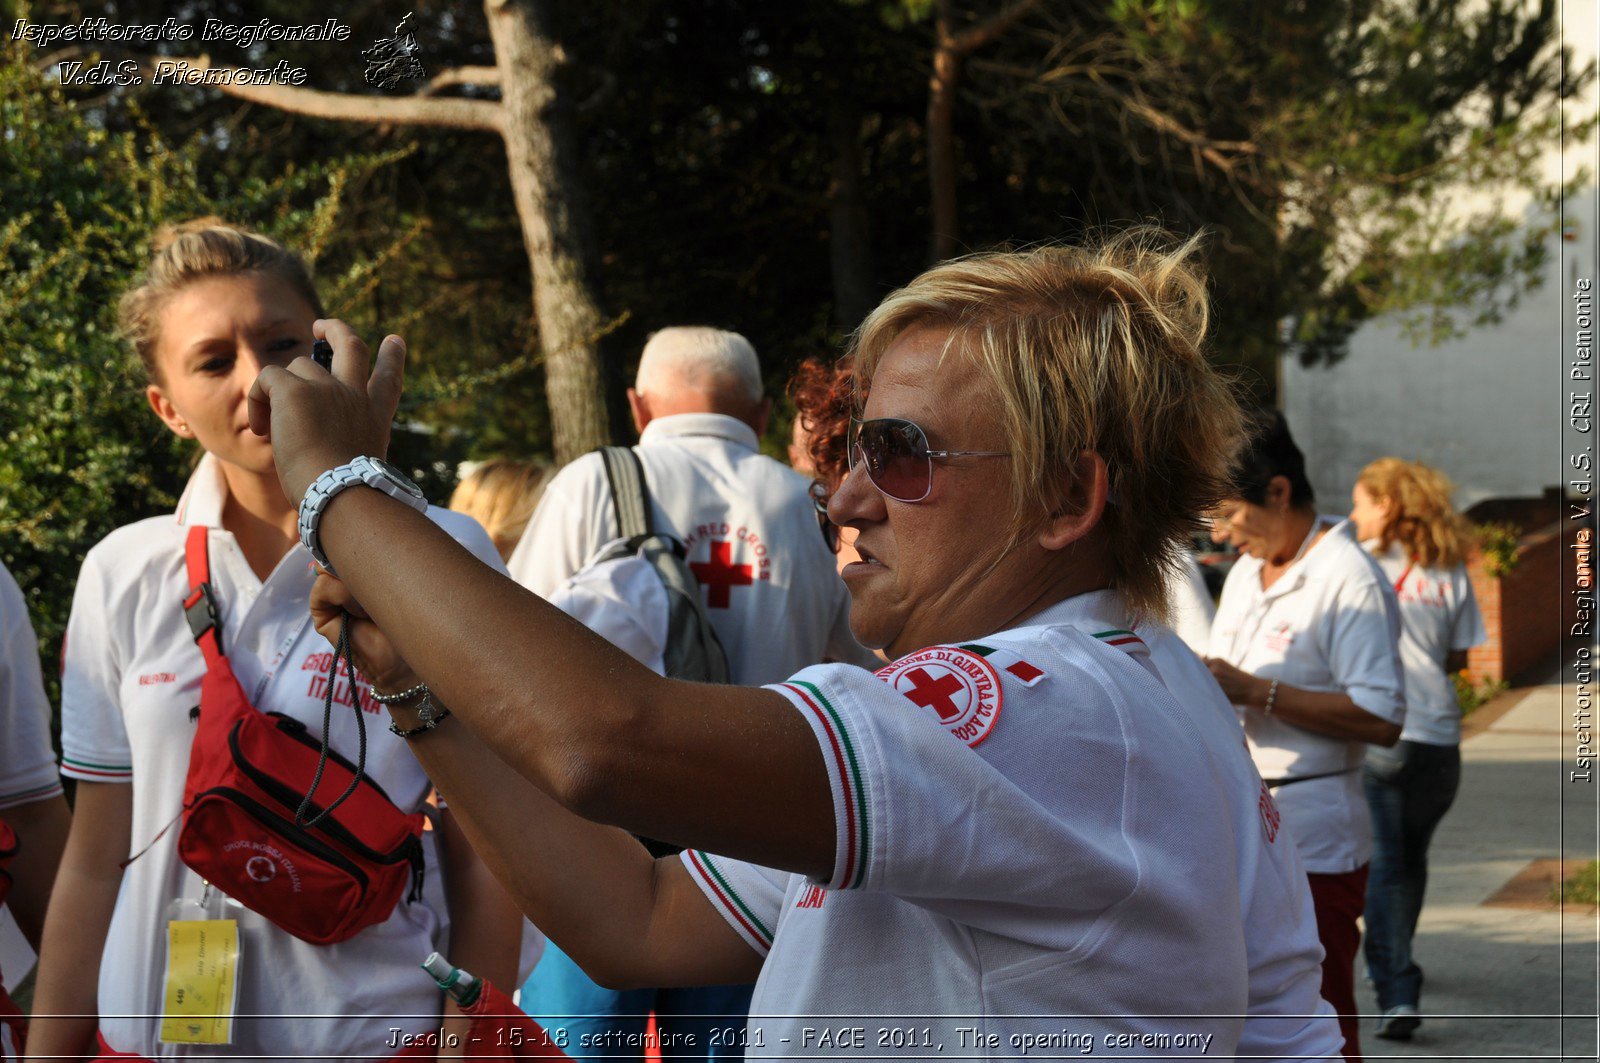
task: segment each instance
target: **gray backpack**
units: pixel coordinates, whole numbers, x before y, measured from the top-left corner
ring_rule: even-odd
[[[654,530],[648,490],[639,458],[631,448],[610,446],[601,449],[621,541],[592,562],[596,564],[634,556],[649,564],[659,578],[666,593],[668,605],[667,643],[664,652],[664,675],[673,678],[700,682],[727,683],[731,679],[726,653],[706,613],[699,584],[687,562],[685,546],[677,538]]]

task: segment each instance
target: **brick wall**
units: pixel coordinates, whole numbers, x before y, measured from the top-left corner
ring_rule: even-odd
[[[1559,524],[1554,524],[1523,536],[1518,549],[1519,563],[1507,576],[1498,579],[1485,572],[1482,555],[1475,555],[1467,564],[1488,637],[1485,643],[1469,652],[1467,673],[1474,682],[1509,680],[1536,664],[1557,648],[1561,638],[1560,599],[1562,550]]]

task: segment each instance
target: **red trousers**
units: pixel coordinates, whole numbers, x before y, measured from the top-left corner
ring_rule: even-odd
[[[146,1058],[135,1054],[115,1051],[107,1044],[102,1036],[97,1031],[97,1054],[89,1063],[112,1063],[116,1060],[142,1060]],[[437,1050],[430,1046],[411,1046],[388,1058],[397,1059],[433,1059]],[[287,1056],[286,1058],[300,1058],[295,1056]]]
[[[1364,865],[1352,871],[1333,874],[1307,873],[1313,899],[1319,939],[1325,951],[1322,969],[1322,995],[1336,1010],[1344,1040],[1342,1054],[1349,1063],[1362,1063],[1359,1041],[1359,1022],[1354,992],[1354,964],[1360,942],[1360,932],[1357,921],[1364,911],[1368,866]]]

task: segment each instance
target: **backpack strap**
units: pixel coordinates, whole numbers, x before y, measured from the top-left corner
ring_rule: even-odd
[[[190,526],[185,545],[185,563],[190,589],[183,602],[185,616],[195,641],[200,647],[209,669],[215,660],[223,657],[220,622],[220,613],[210,580],[208,538],[208,528],[201,526]]]
[[[641,463],[636,452],[628,447],[607,446],[600,449],[610,488],[619,537],[629,540],[653,533],[648,492]]]

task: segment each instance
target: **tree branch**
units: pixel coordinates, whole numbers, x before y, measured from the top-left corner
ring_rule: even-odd
[[[457,98],[397,97],[372,96],[306,89],[278,84],[259,85],[222,82],[209,86],[234,97],[291,113],[312,117],[379,124],[397,124],[479,130],[503,134],[503,110],[498,102]],[[243,68],[211,64],[209,57],[155,57],[139,55],[134,57],[147,77],[156,75],[158,62],[184,63],[197,70],[237,71]],[[82,52],[76,46],[41,57],[37,62],[42,69]]]
[[[946,47],[964,57],[987,45],[1004,34],[1018,21],[1039,7],[1039,0],[1018,0],[988,20],[942,41],[941,46]]]
[[[464,85],[499,86],[502,80],[499,69],[493,66],[464,66],[444,70],[430,80],[415,94],[419,97],[433,96],[448,88]]]

